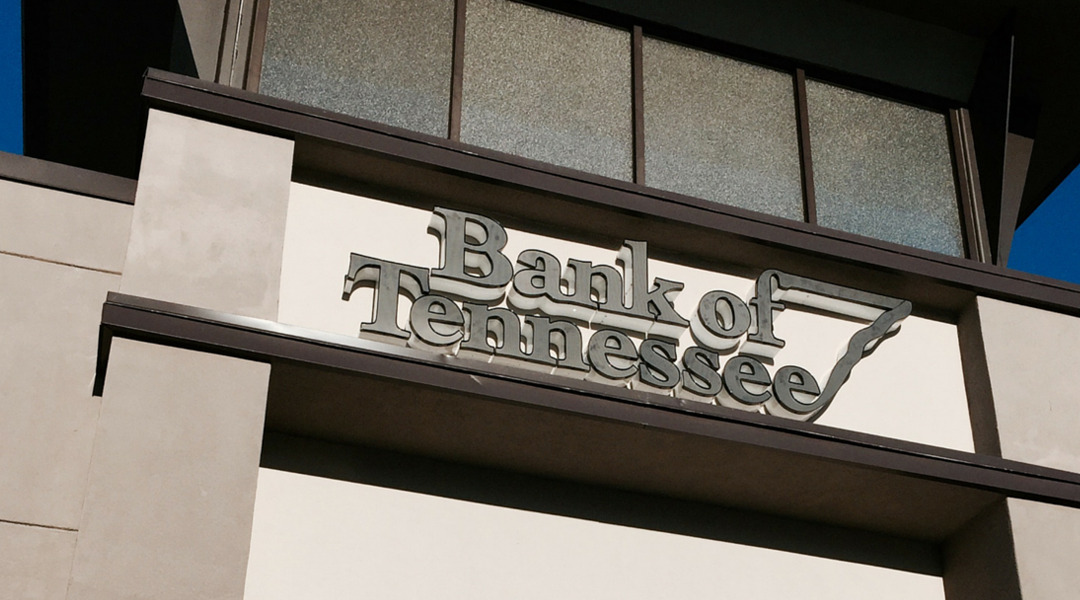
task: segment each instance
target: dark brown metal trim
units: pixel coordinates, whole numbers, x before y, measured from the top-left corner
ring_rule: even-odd
[[[214,79],[215,82],[222,82],[222,68],[224,64],[227,41],[229,37],[229,28],[232,0],[225,0],[222,18],[222,23],[218,53]]]
[[[980,261],[986,263],[992,263],[992,254],[983,195],[981,188],[979,170],[973,135],[969,110],[964,108],[956,110],[958,130],[961,135],[961,146],[963,153],[964,176],[969,183],[971,198],[971,215],[975,230],[975,240],[978,245]]]
[[[969,259],[986,262],[981,251],[975,219],[975,210],[973,197],[968,176],[967,162],[969,158],[964,148],[962,127],[958,110],[950,110],[948,114],[949,136],[952,148],[954,179],[957,191],[958,211],[963,225],[965,253]]]
[[[809,70],[814,78],[862,92],[880,96],[896,101],[941,112],[953,107],[962,99],[950,98],[937,94],[916,90],[863,75],[842,71],[834,68],[795,59],[790,56],[762,50],[750,46],[734,43],[608,9],[600,8],[596,4],[573,0],[526,0],[527,4],[609,26],[628,29],[639,25],[649,32],[649,36],[702,50],[727,56],[742,61],[773,69],[790,72],[797,68]]]
[[[808,423],[780,422],[772,417],[699,404],[692,409],[678,399],[581,381],[569,382],[564,378],[484,363],[448,359],[423,352],[251,318],[110,292],[103,307],[95,395],[104,391],[109,341],[115,336],[263,361],[284,360],[416,383],[462,393],[575,414],[772,449],[1031,500],[1080,508],[1080,475],[1024,463],[836,429]]]
[[[633,152],[633,181],[642,185],[646,184],[645,173],[645,134],[644,111],[643,56],[643,32],[641,26],[634,26],[631,31],[631,64]]]
[[[679,230],[684,242],[700,246],[714,245],[717,235],[729,235],[731,243],[742,244],[758,253],[761,248],[775,248],[794,253],[807,262],[826,260],[836,267],[859,266],[861,275],[877,274],[920,294],[911,298],[917,307],[955,320],[966,301],[978,294],[1080,316],[1080,286],[788,220],[554,166],[312,108],[174,74],[151,70],[145,79],[143,93],[153,106],[265,133],[297,139],[333,152],[343,148],[417,167],[433,174],[450,174],[472,180],[486,181],[572,201],[576,205],[634,215],[656,224],[665,223]],[[524,208],[505,204],[500,210],[509,215]],[[887,288],[867,287],[885,293]]]
[[[19,182],[125,204],[134,204],[137,181],[112,175],[21,155],[0,152],[0,179]]]
[[[809,113],[806,90],[806,83],[805,72],[801,69],[795,69],[795,92],[796,112],[804,204],[805,218],[808,223],[817,224],[816,194],[814,180],[809,121]]]
[[[270,0],[256,0],[251,36],[249,41],[248,56],[245,67],[244,88],[253,91],[257,92],[260,86],[263,57],[265,48]]]
[[[449,121],[448,136],[450,140],[456,141],[460,140],[462,112],[462,101],[465,43],[465,30],[467,11],[467,0],[455,0],[454,11],[454,28],[452,42],[452,57],[451,90],[449,110]]]

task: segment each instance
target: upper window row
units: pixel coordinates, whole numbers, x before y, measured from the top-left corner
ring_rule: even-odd
[[[273,0],[270,6],[260,81],[260,92],[354,116],[588,172],[795,220],[813,219],[822,226],[961,257],[964,249],[946,115],[812,81],[805,86],[816,214],[809,218],[805,206],[794,74],[770,69],[648,37],[641,44],[644,166],[635,169],[631,32],[505,0],[466,0],[458,131],[451,131],[452,74],[454,58],[454,0]]]

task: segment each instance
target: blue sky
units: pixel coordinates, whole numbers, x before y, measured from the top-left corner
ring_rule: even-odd
[[[1080,220],[1080,169],[1076,169],[1047,200],[1016,232],[1009,262],[1010,268],[1073,282],[1080,283]],[[0,0],[0,151],[22,153],[23,146],[22,117],[21,33],[20,0]]]
[[[1046,200],[1023,224],[1016,232],[1009,260],[1010,268],[1073,282],[1080,283],[1080,167],[1071,173]]]
[[[0,0],[0,151],[22,153],[22,122],[21,33],[20,0]]]

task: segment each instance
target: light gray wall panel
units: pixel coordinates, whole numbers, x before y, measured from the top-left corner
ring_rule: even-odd
[[[241,598],[250,536],[270,365],[119,339],[113,344],[73,569],[70,599],[161,598]]]
[[[123,265],[131,222],[132,206],[0,179],[0,251],[102,270],[119,272]]]
[[[1013,535],[1021,589],[1024,600],[1074,600],[1080,593],[1080,571],[1077,567],[1080,562],[1080,510],[1064,507],[1009,498],[1008,506],[1013,529]]]
[[[1007,458],[1080,473],[1080,405],[1075,374],[1080,353],[1080,319],[1052,312],[979,297],[978,307],[1002,455]]]
[[[65,600],[67,593],[67,586],[76,537],[76,532],[27,526],[0,522],[0,597],[8,599],[35,600]]]
[[[281,257],[292,164],[293,142],[159,111],[151,110],[121,292],[260,318],[276,319]]]
[[[100,400],[91,396],[101,310],[107,292],[119,286],[119,276],[0,254],[0,377],[0,519],[72,529],[78,525]]]

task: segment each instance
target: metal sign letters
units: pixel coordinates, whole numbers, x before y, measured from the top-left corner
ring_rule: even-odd
[[[440,266],[434,269],[402,264],[352,253],[342,295],[346,302],[362,284],[375,287],[372,318],[359,326],[361,332],[405,340],[409,346],[451,355],[492,355],[530,367],[584,373],[598,380],[671,394],[676,388],[697,398],[738,409],[757,410],[795,420],[815,420],[828,407],[856,364],[898,329],[911,310],[910,302],[771,270],[762,272],[748,301],[721,289],[704,294],[689,321],[672,304],[684,284],[650,276],[645,242],[625,241],[614,266],[569,259],[564,267],[556,256],[538,249],[520,252],[515,265],[502,252],[508,239],[505,229],[489,217],[436,207],[429,229],[440,241]],[[798,366],[781,366],[772,375],[766,367],[786,343],[774,334],[774,315],[795,305],[868,323],[852,337],[822,386],[806,369]],[[396,322],[401,296],[412,300],[407,330]],[[678,340],[688,327],[696,344],[678,353]],[[581,326],[595,330],[584,343]],[[628,333],[643,340],[637,345]]]

